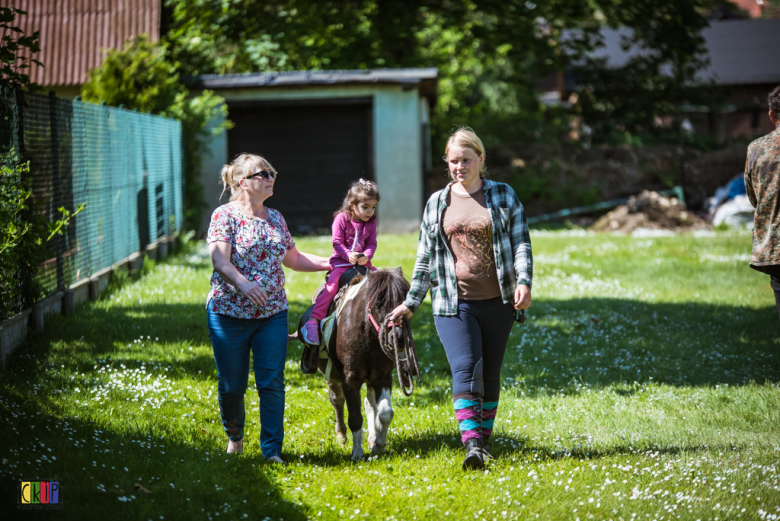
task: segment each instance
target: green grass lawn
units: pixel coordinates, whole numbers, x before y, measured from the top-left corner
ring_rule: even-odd
[[[285,466],[266,465],[260,452],[257,393],[248,392],[244,455],[227,457],[218,409],[216,373],[206,326],[204,305],[211,269],[203,249],[182,254],[150,270],[141,280],[124,284],[98,302],[84,305],[75,317],[49,317],[45,332],[35,333],[0,372],[0,509],[2,519],[308,519],[778,519],[780,510],[780,328],[768,277],[747,268],[751,239],[745,232],[659,237],[631,237],[570,232],[532,232],[536,268],[533,306],[527,324],[515,326],[506,353],[502,396],[491,450],[497,457],[484,472],[462,472],[462,453],[452,407],[449,368],[433,324],[429,300],[412,319],[423,381],[410,399],[393,390],[395,415],[386,456],[358,463],[350,462],[351,447],[337,444],[324,377],[299,374],[300,343],[288,344]],[[16,489],[22,481],[59,480],[63,509],[56,511],[17,511]],[[409,277],[414,261],[416,235],[380,237],[376,266],[401,266]],[[322,275],[287,273],[292,323],[297,323]],[[299,250],[328,255],[330,238],[298,239]],[[152,494],[133,489],[136,482]]]

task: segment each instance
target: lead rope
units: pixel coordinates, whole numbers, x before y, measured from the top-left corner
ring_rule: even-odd
[[[414,376],[420,384],[420,374],[414,341],[411,331],[411,326],[408,318],[402,316],[400,327],[396,325],[378,328],[380,346],[387,357],[395,361],[400,387],[405,396],[410,397],[414,390]],[[383,324],[392,324],[390,312],[384,319]],[[369,309],[370,322],[375,323]],[[404,347],[399,348],[399,344]]]

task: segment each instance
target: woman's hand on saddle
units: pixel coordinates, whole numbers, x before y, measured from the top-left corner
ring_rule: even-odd
[[[251,302],[257,306],[264,306],[268,297],[265,291],[261,289],[259,285],[255,282],[248,280],[238,285],[239,291],[252,301]]]
[[[413,312],[409,308],[403,304],[401,304],[394,309],[391,313],[390,318],[390,322],[395,323],[400,316],[404,316],[409,319],[413,316]]]
[[[514,295],[514,305],[515,309],[522,310],[526,309],[530,307],[532,302],[531,291],[526,285],[521,284],[516,287]]]

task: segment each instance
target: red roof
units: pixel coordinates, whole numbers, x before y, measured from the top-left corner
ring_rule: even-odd
[[[102,63],[105,49],[121,49],[127,40],[141,34],[147,34],[152,41],[159,40],[160,14],[160,0],[0,0],[0,6],[21,9],[29,14],[17,16],[14,23],[29,35],[39,30],[41,52],[34,57],[44,64],[43,69],[33,63],[27,71],[31,80],[43,86],[80,86],[87,80],[87,72]]]

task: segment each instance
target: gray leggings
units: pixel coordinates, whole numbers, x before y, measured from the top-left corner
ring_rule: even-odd
[[[487,300],[458,300],[458,316],[434,316],[435,324],[449,361],[453,379],[453,395],[467,394],[478,395],[485,397],[498,397],[501,388],[500,373],[507,343],[514,320],[514,307],[510,304],[503,304],[501,296]]]

